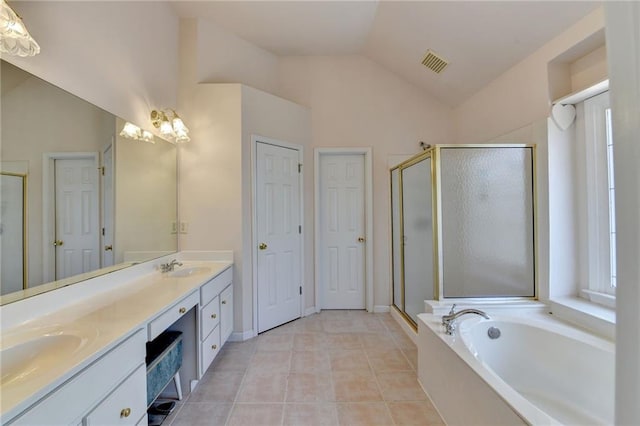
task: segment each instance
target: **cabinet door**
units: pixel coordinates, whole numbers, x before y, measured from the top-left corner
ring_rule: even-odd
[[[85,426],[106,425],[136,425],[146,412],[146,370],[143,364],[121,384],[85,418]]]
[[[233,328],[233,285],[230,285],[224,289],[220,295],[220,340],[221,344],[224,344],[232,332]]]
[[[200,315],[201,315],[200,320],[201,328],[200,326],[201,333],[200,340],[203,340],[207,338],[213,329],[217,326],[220,321],[220,306],[218,297],[216,297],[211,301],[201,310]]]
[[[203,376],[220,350],[221,343],[220,338],[220,326],[217,326],[202,343],[200,348],[201,352],[201,372]]]

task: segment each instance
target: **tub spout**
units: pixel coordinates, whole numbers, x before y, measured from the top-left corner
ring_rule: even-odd
[[[464,309],[457,312],[454,311],[456,305],[454,304],[451,308],[449,314],[442,317],[442,324],[445,328],[446,335],[452,335],[456,328],[455,320],[461,316],[468,314],[474,314],[479,315],[486,319],[491,319],[485,312],[477,309]]]

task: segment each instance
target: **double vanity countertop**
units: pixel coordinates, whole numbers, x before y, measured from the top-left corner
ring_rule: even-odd
[[[2,331],[0,360],[2,377],[0,387],[0,423],[5,423],[86,367],[138,330],[146,327],[149,322],[170,307],[231,266],[232,261],[185,261],[183,266],[177,267],[174,272],[162,273],[156,270],[142,274],[126,283],[84,299],[43,316],[39,316]]]

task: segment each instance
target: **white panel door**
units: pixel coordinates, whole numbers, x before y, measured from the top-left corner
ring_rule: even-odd
[[[102,261],[102,267],[110,266],[114,264],[114,174],[113,158],[114,160],[113,144],[108,144],[103,150],[103,165],[102,188]]]
[[[365,309],[365,259],[364,255],[365,245],[364,176],[364,154],[322,154],[320,158],[320,205],[318,210],[320,214],[320,260],[319,271],[322,309]]]
[[[98,225],[99,221],[98,206],[98,171],[93,159],[65,159],[55,161],[55,197],[56,225],[55,239],[56,249],[56,279],[62,279],[74,275],[94,270],[99,268],[100,258]]]
[[[269,144],[258,142],[256,152],[256,181],[257,265],[258,331],[260,333],[297,318],[301,317],[301,267],[300,200],[299,151]]]

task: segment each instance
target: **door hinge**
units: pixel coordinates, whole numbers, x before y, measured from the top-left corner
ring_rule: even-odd
[[[299,234],[303,233],[302,232],[301,224],[300,226],[299,224],[298,231],[299,229]]]
[[[102,231],[102,236],[105,236],[105,229],[103,226]]]
[[[301,163],[299,163],[298,166],[298,173],[301,173],[302,168],[303,164]]]
[[[299,289],[299,294],[302,295],[302,286],[300,286]]]
[[[105,167],[103,166],[99,167],[98,168],[98,169],[103,177],[105,174]]]

